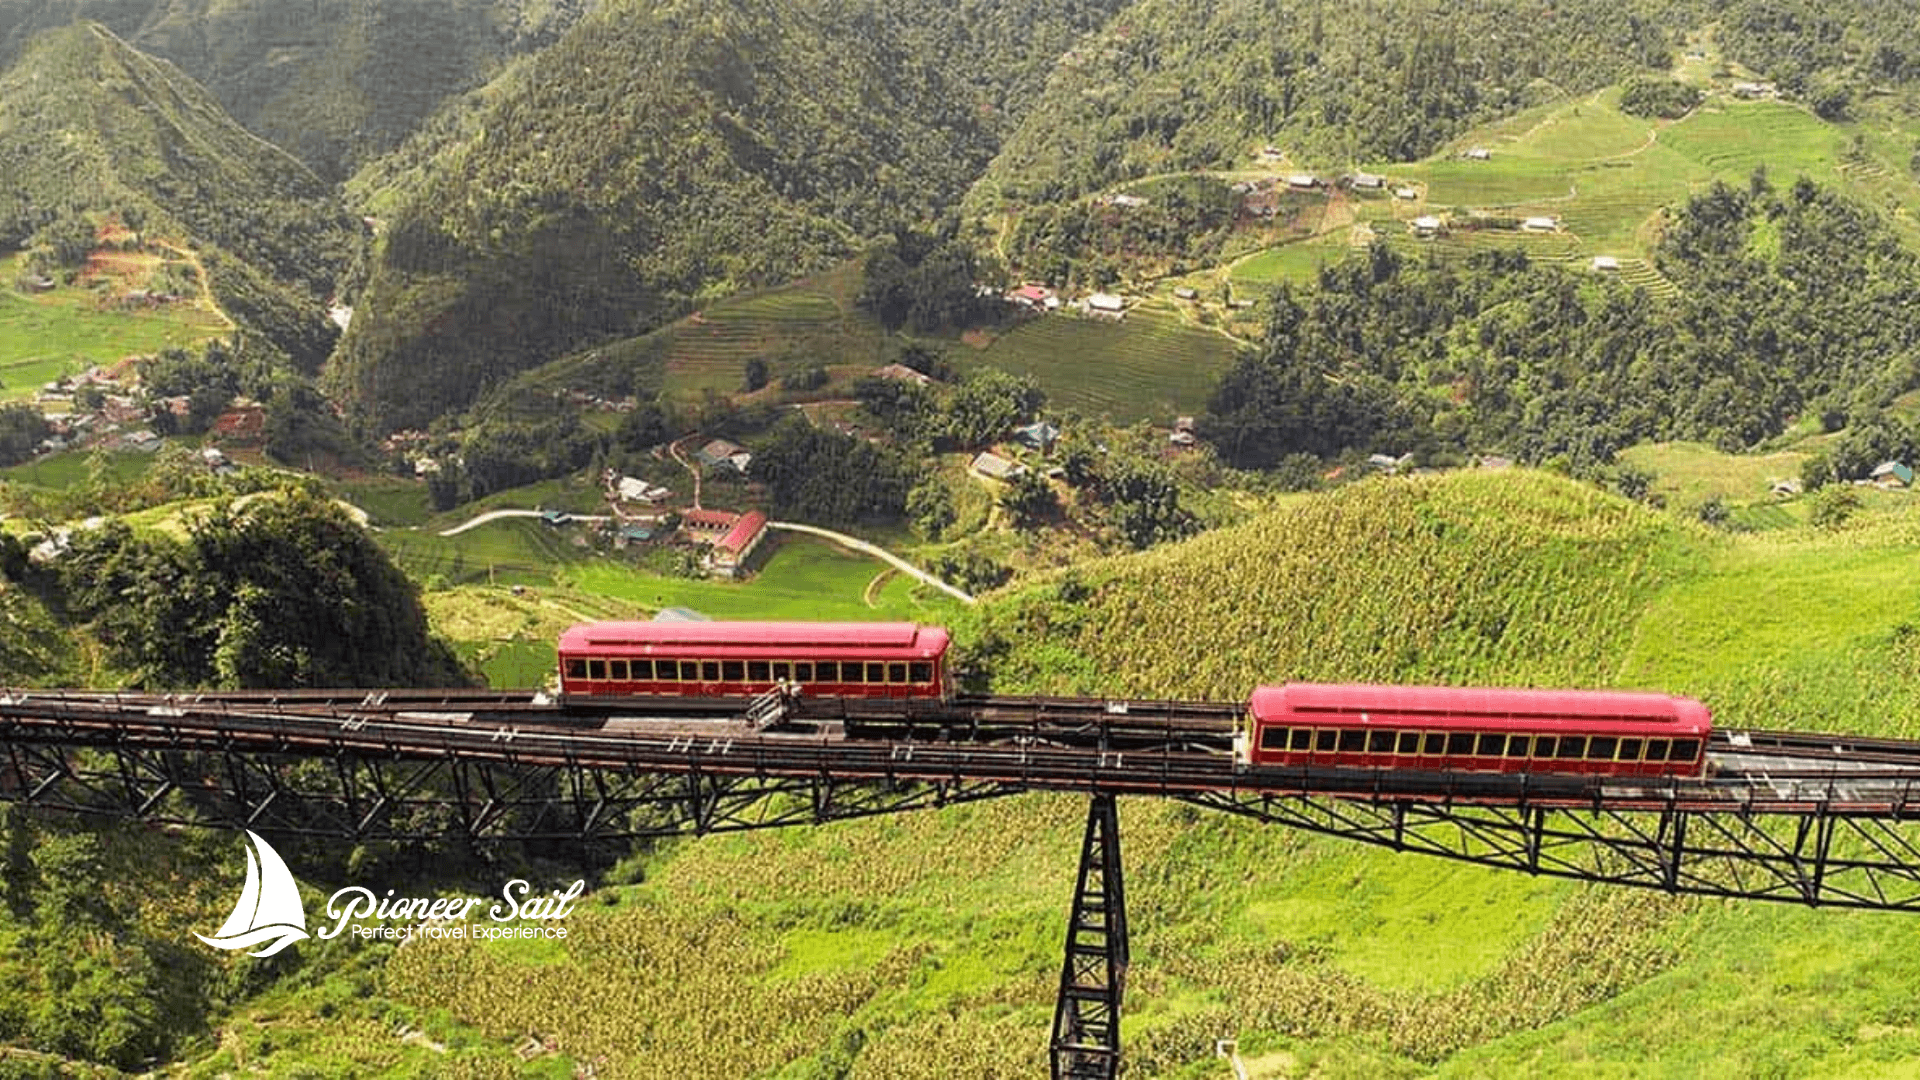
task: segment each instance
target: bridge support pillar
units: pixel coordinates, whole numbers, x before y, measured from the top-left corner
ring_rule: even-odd
[[[1111,794],[1096,793],[1091,797],[1066,942],[1051,1045],[1051,1080],[1115,1080],[1119,1069],[1121,1005],[1129,956],[1116,801]]]

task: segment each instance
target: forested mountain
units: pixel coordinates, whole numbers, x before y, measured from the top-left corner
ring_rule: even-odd
[[[1920,47],[1914,43],[1915,10],[1900,0],[1851,0],[1843,4],[1810,3],[1805,0],[1737,0],[1725,9],[1719,35],[1731,55],[1775,80],[1785,92],[1805,99],[1822,115],[1833,119],[1848,115],[1856,98],[1866,97],[1894,85],[1920,83]]]
[[[482,83],[510,56],[549,44],[587,8],[587,0],[250,0],[230,4],[211,0],[0,0],[0,68],[16,56],[34,34],[86,20],[98,21],[141,50],[171,60],[207,87],[240,123],[291,152],[327,177],[337,180],[368,159],[394,147],[449,96]]]
[[[1138,0],[1061,60],[1019,132],[1010,138],[972,201],[983,211],[1001,200],[1024,203],[1054,202],[1138,176],[1243,162],[1263,144],[1278,144],[1299,161],[1327,163],[1418,159],[1475,124],[1535,102],[1599,87],[1645,67],[1666,68],[1672,52],[1667,33],[1636,4],[1586,0],[1569,3],[1398,3],[1302,4],[1270,0]]]
[[[0,249],[31,243],[62,249],[64,259],[80,258],[92,247],[95,224],[109,213],[137,233],[197,248],[216,296],[229,314],[309,371],[325,359],[335,336],[322,304],[346,262],[356,225],[320,178],[289,155],[236,125],[204,90],[170,63],[143,55],[97,24],[82,24],[42,35],[0,79]]]
[[[1460,264],[1408,263],[1385,247],[1321,273],[1317,291],[1277,297],[1263,353],[1247,357],[1224,378],[1213,398],[1210,433],[1229,459],[1264,467],[1293,452],[1323,456],[1354,449],[1440,452],[1498,448],[1536,462],[1559,456],[1575,467],[1592,467],[1639,440],[1695,439],[1737,451],[1775,434],[1800,415],[1817,410],[1831,427],[1870,417],[1920,381],[1920,329],[1910,315],[1909,300],[1920,288],[1920,262],[1873,213],[1803,178],[1779,191],[1758,173],[1743,190],[1717,184],[1676,211],[1656,254],[1660,269],[1683,288],[1678,298],[1662,302],[1625,285],[1530,262],[1521,251],[1483,253]]]
[[[1052,62],[1050,48],[1100,16],[1105,2],[983,4],[983,18],[969,24],[944,4],[797,0],[766,6],[735,0],[682,0],[661,4],[622,0],[593,12],[555,45],[490,87],[484,104],[428,151],[410,174],[335,366],[333,384],[371,429],[420,424],[510,375],[585,342],[647,330],[704,298],[799,276],[852,254],[858,237],[944,213],[987,164],[1026,87]]]

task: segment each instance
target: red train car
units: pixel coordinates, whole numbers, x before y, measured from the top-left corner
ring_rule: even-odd
[[[1571,690],[1486,689],[1292,683],[1255,689],[1239,751],[1241,762],[1256,767],[1303,766],[1631,776],[1701,775],[1712,719],[1699,701],[1654,693]]]
[[[568,697],[729,697],[758,695],[784,682],[809,695],[890,698],[945,698],[951,689],[946,659],[951,635],[943,628],[904,623],[718,622],[599,622],[574,625],[562,634],[558,647],[561,691]]]

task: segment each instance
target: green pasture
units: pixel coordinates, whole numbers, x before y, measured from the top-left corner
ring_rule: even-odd
[[[1234,264],[1229,272],[1234,285],[1268,286],[1283,283],[1302,285],[1314,282],[1321,268],[1339,261],[1350,253],[1350,247],[1343,242],[1325,242],[1307,241],[1270,248]]]
[[[94,462],[97,455],[102,465],[101,478],[109,483],[125,483],[138,479],[152,466],[156,455],[132,451],[109,452],[98,455],[92,450],[72,450],[37,458],[31,461],[0,470],[0,479],[31,485],[52,490],[68,490],[88,482],[94,476]]]
[[[1920,698],[1911,692],[1920,668],[1920,578],[1911,555],[1920,532],[1920,504],[1909,503],[1830,533],[1804,527],[1745,535],[1714,552],[1702,573],[1665,592],[1649,607],[1622,667],[1623,683],[1663,687],[1703,698],[1724,722],[1743,726],[1867,732],[1909,738],[1920,736]]]
[[[1651,491],[1663,495],[1671,506],[1690,507],[1716,496],[1730,505],[1772,502],[1771,487],[1776,480],[1797,479],[1806,455],[1792,450],[1761,454],[1727,454],[1699,442],[1642,443],[1619,453],[1621,462],[1655,475]]]
[[[1034,379],[1047,392],[1050,402],[1123,423],[1146,419],[1164,423],[1174,416],[1201,411],[1220,376],[1230,367],[1239,345],[1224,334],[1188,325],[1176,313],[1150,308],[1130,312],[1122,323],[1057,313],[1032,319],[996,339],[987,349],[960,359],[963,366],[989,366]]]
[[[625,601],[650,611],[683,606],[717,619],[839,620],[936,620],[959,605],[945,595],[897,573],[885,564],[814,538],[776,533],[770,539],[774,546],[749,581],[735,582],[667,577],[602,559],[570,566],[555,573],[572,590]],[[890,575],[869,606],[866,596],[870,584],[882,573]]]
[[[95,365],[111,364],[126,356],[155,353],[164,348],[193,346],[224,331],[224,325],[213,315],[186,304],[149,311],[115,311],[96,308],[94,294],[69,288],[31,296],[21,294],[9,284],[13,264],[0,265],[0,315],[0,401],[28,398],[44,384]]]
[[[394,477],[373,477],[364,479],[344,481],[337,485],[342,498],[367,512],[372,524],[379,527],[416,526],[424,524],[432,514],[430,498],[425,482]]]

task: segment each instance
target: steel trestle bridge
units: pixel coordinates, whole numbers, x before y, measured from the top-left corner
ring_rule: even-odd
[[[816,824],[1036,791],[1078,791],[1091,795],[1051,1045],[1055,1077],[1114,1077],[1128,944],[1115,796],[1150,795],[1365,843],[1534,874],[1692,894],[1883,910],[1920,910],[1920,743],[1774,732],[1715,732],[1704,778],[1620,778],[1333,768],[1245,769],[1231,752],[1240,703],[965,697],[948,704],[825,700],[566,710],[527,691],[252,691],[180,695],[26,691],[0,692],[0,800],[74,812],[355,840],[447,839],[596,841]]]

